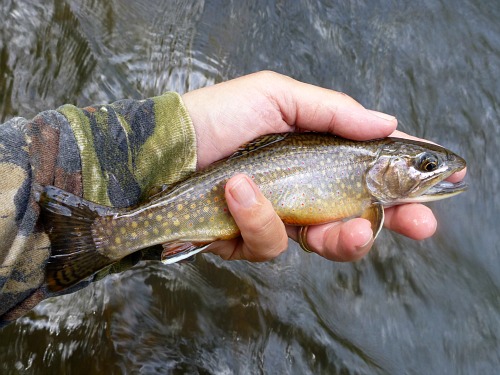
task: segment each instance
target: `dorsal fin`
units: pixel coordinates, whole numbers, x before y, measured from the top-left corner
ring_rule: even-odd
[[[139,203],[135,206],[143,205],[146,203],[150,203],[160,197],[164,195],[165,192],[170,190],[176,185],[175,183],[170,185],[164,184],[160,186],[153,186],[143,192],[139,200]]]
[[[149,189],[148,192],[152,193],[152,195],[146,194],[140,199],[138,205],[134,206],[136,207],[152,204],[158,200],[163,199],[177,189],[181,184],[185,180],[180,180],[176,182],[169,185],[165,184],[164,185]],[[186,178],[188,178],[200,172],[195,172]]]
[[[169,185],[165,184],[163,184],[159,186],[154,186],[148,189],[143,194],[143,198],[145,198],[140,200],[142,201],[148,199],[161,193],[169,189]]]
[[[263,135],[243,145],[230,156],[229,155],[228,160],[235,158],[240,157],[256,150],[267,146],[274,143],[278,142],[286,138],[290,133],[280,133],[276,134]]]
[[[233,154],[226,158],[220,160],[214,163],[220,163],[235,158],[243,156],[254,151],[285,139],[290,133],[277,133],[275,134],[263,135],[239,147]],[[165,184],[160,186],[154,186],[150,188],[142,194],[140,201],[142,206],[146,203],[152,203],[158,199],[162,199],[165,195],[169,194],[177,188],[183,180],[181,180],[169,185]],[[189,178],[199,173],[203,173],[203,171],[197,171],[187,177]]]

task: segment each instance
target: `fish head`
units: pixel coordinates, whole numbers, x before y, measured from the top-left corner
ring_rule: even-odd
[[[367,171],[365,175],[366,188],[375,200],[386,206],[415,202],[427,202],[447,198],[465,191],[467,187],[463,182],[452,183],[444,180],[454,173],[466,167],[466,161],[456,154],[440,146],[428,143],[405,139],[389,138],[387,142],[380,147],[377,158]]]

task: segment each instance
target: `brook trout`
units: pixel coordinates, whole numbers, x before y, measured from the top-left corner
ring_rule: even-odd
[[[51,255],[47,264],[47,282],[50,290],[62,290],[90,276],[105,267],[138,250],[163,243],[162,262],[173,263],[196,254],[215,241],[236,238],[240,232],[228,210],[224,195],[224,187],[227,180],[236,173],[244,173],[251,177],[270,201],[284,223],[299,226],[310,226],[355,217],[364,217],[371,221],[375,237],[379,233],[384,221],[384,207],[413,202],[427,202],[452,196],[464,191],[467,187],[463,182],[453,183],[443,181],[455,172],[464,168],[466,164],[461,157],[440,146],[406,139],[390,138],[361,142],[351,141],[325,134],[313,133],[288,133],[261,137],[242,148],[228,158],[220,161],[149,198],[138,207],[127,209],[119,209],[98,205],[51,186],[39,187],[35,195],[42,208],[42,219],[51,241]]]

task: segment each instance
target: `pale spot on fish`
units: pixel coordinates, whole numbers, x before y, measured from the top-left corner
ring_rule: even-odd
[[[174,227],[175,226],[179,226],[180,225],[180,221],[177,219],[176,218],[173,222]]]
[[[161,222],[163,221],[163,217],[161,215],[157,215],[156,217],[156,221]]]
[[[183,205],[182,204],[178,204],[177,206],[177,210],[179,211],[183,209]]]

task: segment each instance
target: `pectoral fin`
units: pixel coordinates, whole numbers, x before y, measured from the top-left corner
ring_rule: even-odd
[[[373,237],[375,240],[383,226],[384,220],[384,210],[381,204],[376,203],[369,206],[363,213],[360,217],[370,221],[373,232]]]

